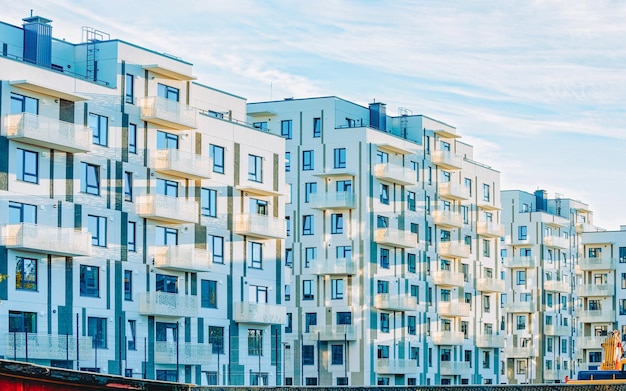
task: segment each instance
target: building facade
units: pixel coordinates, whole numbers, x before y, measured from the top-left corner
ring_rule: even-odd
[[[6,277],[0,284],[0,355],[9,359],[127,376],[205,384],[277,384],[286,311],[276,283],[282,284],[285,229],[285,176],[283,164],[284,139],[246,125],[246,99],[196,83],[191,63],[116,39],[96,30],[83,28],[84,42],[75,44],[53,38],[51,20],[37,16],[24,19],[23,27],[0,23],[0,272]]]

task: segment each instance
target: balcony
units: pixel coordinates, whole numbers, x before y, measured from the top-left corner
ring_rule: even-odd
[[[582,323],[592,323],[596,322],[605,323],[610,323],[615,322],[615,310],[578,310],[578,321]]]
[[[544,282],[544,290],[549,291],[554,291],[564,293],[571,293],[572,289],[571,285],[568,282],[564,281],[553,280],[549,280]]]
[[[259,324],[284,324],[286,320],[286,307],[281,305],[276,305],[264,303],[248,302],[236,302],[234,308],[234,321],[238,323]]]
[[[377,244],[391,246],[395,247],[410,248],[418,248],[417,234],[413,233],[409,231],[400,230],[389,228],[379,228],[375,230],[375,236],[374,240]]]
[[[534,268],[536,265],[536,258],[528,256],[514,256],[512,257],[506,257],[504,260],[504,267],[509,268]]]
[[[600,349],[602,348],[601,344],[605,342],[606,336],[582,336],[576,338],[576,347],[579,349]]]
[[[152,195],[143,195],[137,197],[136,206],[138,215],[145,218],[161,221],[168,223],[197,223],[199,211],[198,203],[194,200],[180,197],[171,197],[163,195],[154,194]]]
[[[378,358],[376,361],[376,374],[402,374],[415,373],[417,370],[417,364],[416,360],[404,359],[389,359]]]
[[[314,326],[310,326],[309,332],[311,340],[315,340],[326,341],[355,341],[357,338],[356,327],[353,325],[318,325]]]
[[[438,251],[440,256],[444,257],[463,258],[468,258],[470,255],[470,247],[464,243],[456,241],[452,241],[448,242],[440,242],[438,246]]]
[[[26,223],[18,223],[0,227],[0,239],[2,244],[11,249],[62,256],[90,256],[92,247],[91,242],[91,234],[87,232],[76,231],[74,228],[61,228],[57,227]]]
[[[482,335],[477,335],[475,345],[479,348],[504,348],[504,335],[484,334]]]
[[[464,274],[459,272],[455,272],[447,270],[437,270],[432,272],[433,283],[440,286],[459,287],[464,286]]]
[[[312,274],[319,275],[357,275],[357,269],[356,264],[353,259],[343,258],[337,259],[317,259],[311,261],[310,269]]]
[[[567,336],[571,335],[571,327],[567,326],[555,325],[545,325],[544,330],[544,334],[548,336]]]
[[[90,151],[92,144],[92,132],[90,128],[85,126],[66,122],[51,118],[44,117],[28,113],[6,115],[4,123],[4,133],[8,139],[23,143],[71,153],[81,153]]]
[[[212,161],[209,157],[196,154],[175,149],[163,149],[155,151],[154,160],[153,158],[154,169],[158,172],[184,178],[195,179],[206,179],[210,178],[210,173],[212,169]]]
[[[433,344],[438,345],[461,345],[464,340],[464,335],[462,332],[458,332],[446,330],[447,331],[436,331],[432,333],[432,338]]]
[[[577,287],[576,291],[578,296],[595,297],[607,297],[614,296],[615,292],[615,286],[612,284],[582,284]]]
[[[180,365],[199,365],[211,363],[212,355],[212,345],[208,344],[197,344],[178,341],[178,343],[174,341],[168,342],[158,341],[154,343],[154,362],[158,364],[174,364],[178,363]]]
[[[139,97],[137,103],[141,110],[141,120],[156,124],[157,125],[179,130],[192,129],[197,128],[197,110],[191,107],[169,99],[155,96],[149,97]]]
[[[508,313],[531,313],[535,312],[536,307],[534,301],[520,301],[516,302],[509,302],[505,303],[504,307],[504,311]]]
[[[579,261],[578,268],[582,271],[592,271],[611,270],[615,269],[616,262],[615,258],[601,257],[603,258],[580,258]]]
[[[236,234],[249,236],[261,239],[282,239],[286,238],[286,220],[262,214],[251,213],[249,214],[242,214],[234,216],[234,230]]]
[[[545,236],[544,239],[544,244],[545,246],[554,247],[562,249],[566,249],[569,248],[569,239],[567,238],[556,236]]]
[[[432,152],[432,162],[441,168],[448,170],[457,170],[462,169],[463,157],[452,152],[447,150],[438,150]]]
[[[505,236],[504,226],[500,224],[495,223],[486,221],[477,221],[477,234],[480,235],[493,238],[499,238]]]
[[[536,349],[532,346],[528,346],[524,347],[504,347],[504,353],[507,358],[524,358],[533,357],[537,356]]]
[[[139,295],[139,314],[145,315],[175,317],[198,317],[198,297],[194,296],[172,293],[162,292],[158,291],[156,292],[141,292]]]
[[[352,209],[356,208],[356,198],[354,192],[327,192],[325,193],[317,193],[311,194],[310,203],[311,208],[324,210],[345,209]]]
[[[585,223],[578,223],[576,224],[575,225],[575,232],[579,234],[585,232],[595,232],[598,230],[593,224]]]
[[[180,271],[201,272],[205,272],[210,270],[211,262],[211,252],[206,250],[194,248],[194,245],[173,245],[169,246],[155,246],[150,249],[155,267],[163,269]]]
[[[459,213],[447,210],[435,210],[432,214],[434,223],[442,228],[461,228],[463,225],[463,216]]]
[[[28,350],[28,359],[57,360],[66,360],[69,356],[69,360],[76,360],[77,339],[75,335],[58,335],[29,333],[26,340],[26,333],[18,332],[11,332],[6,334],[6,342],[5,359],[25,359]],[[92,337],[78,337],[79,360],[81,361],[93,359]]]
[[[467,375],[471,373],[470,362],[463,361],[459,362],[451,361],[440,361],[440,375],[451,376]]]
[[[470,312],[470,304],[462,302],[455,301],[450,302],[439,302],[437,307],[439,315],[443,316],[454,317],[465,317],[469,316]]]
[[[415,297],[407,295],[397,295],[393,296],[389,294],[383,294],[376,294],[374,306],[379,309],[383,310],[402,311],[408,311],[417,310],[417,300]]]
[[[484,292],[505,293],[505,281],[500,279],[492,278],[478,278],[476,282],[476,290]]]
[[[452,200],[465,200],[469,199],[469,189],[463,185],[457,183],[447,182],[439,183],[438,188],[438,192],[440,197],[445,199]]]
[[[396,183],[402,185],[412,185],[416,184],[416,176],[415,171],[409,168],[394,164],[390,163],[379,163],[374,166],[374,176],[378,179]]]

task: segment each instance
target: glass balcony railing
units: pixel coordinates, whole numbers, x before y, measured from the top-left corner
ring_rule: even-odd
[[[141,119],[145,121],[154,123],[158,125],[180,130],[197,128],[197,121],[198,111],[194,108],[173,100],[155,96],[148,97],[139,97],[137,103],[141,110]]]
[[[91,255],[91,234],[87,232],[78,231],[73,228],[61,228],[57,227],[26,223],[20,223],[7,225],[0,227],[0,240],[6,247],[19,250],[50,254],[64,256],[87,256]]]
[[[139,295],[139,314],[144,315],[179,317],[197,317],[199,304],[197,296],[186,295],[174,293],[170,293],[157,291],[158,292],[141,292]]]
[[[154,167],[157,172],[163,173],[185,178],[194,179],[203,179],[210,178],[210,174],[212,169],[212,161],[209,157],[196,154],[175,149],[163,149],[154,151]]]
[[[282,239],[286,238],[286,220],[262,214],[248,213],[250,214],[242,214],[234,216],[234,232],[239,235],[245,235],[265,239]]]
[[[199,207],[197,202],[193,199],[188,199],[181,197],[171,197],[163,195],[148,195],[138,196],[136,202],[137,210],[137,214],[145,218],[172,223],[197,223],[198,219]]]
[[[4,123],[4,133],[8,139],[24,143],[72,153],[81,153],[90,151],[92,144],[92,132],[90,128],[82,125],[70,123],[29,113],[20,113],[6,116]]]

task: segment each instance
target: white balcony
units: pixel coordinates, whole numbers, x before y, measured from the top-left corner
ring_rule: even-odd
[[[582,336],[576,338],[576,347],[579,349],[600,349],[602,348],[601,344],[605,342],[606,336]]]
[[[149,97],[139,97],[137,103],[141,110],[141,119],[145,121],[153,123],[157,125],[179,130],[190,129],[197,128],[197,109],[175,101],[160,97],[154,96]]]
[[[356,340],[357,336],[356,327],[353,325],[317,325],[315,326],[310,326],[309,333],[311,339],[313,340],[328,341],[344,341],[342,340],[352,341]]]
[[[393,295],[381,293],[375,295],[375,301],[374,306],[379,309],[385,310],[406,311],[413,311],[418,309],[417,304],[417,299],[414,297],[407,294],[405,295]]]
[[[208,344],[200,344],[188,343],[180,341],[173,341],[169,342],[157,341],[154,346],[154,362],[158,364],[175,364],[178,362],[179,365],[205,365],[211,363],[212,359],[212,345]]]
[[[312,274],[319,275],[356,275],[357,271],[357,266],[353,259],[343,258],[337,259],[316,259],[311,261],[310,269]]]
[[[354,192],[324,192],[322,193],[314,193],[310,195],[310,207],[316,209],[328,210],[341,209],[352,209],[356,208],[356,198]]]
[[[445,199],[452,200],[465,200],[469,199],[469,190],[466,186],[451,182],[446,182],[438,184],[438,192],[440,197]]]
[[[514,256],[512,257],[506,257],[504,260],[504,267],[509,268],[534,268],[536,265],[536,258],[531,256]]]
[[[402,374],[415,373],[417,370],[417,364],[416,360],[404,359],[387,359],[378,358],[376,361],[376,374]]]
[[[615,310],[579,310],[577,314],[578,316],[578,321],[582,323],[595,323],[593,322],[602,323],[611,323],[615,322]]]
[[[5,359],[25,359],[27,350],[29,360],[33,359],[52,360],[76,360],[77,356],[76,352],[77,344],[77,340],[76,335],[57,335],[28,333],[28,338],[26,338],[26,333],[18,332],[11,332],[6,335],[6,342]],[[79,360],[82,361],[93,359],[92,337],[78,337]]]
[[[193,153],[183,151],[176,149],[163,149],[154,151],[153,165],[156,171],[162,173],[184,178],[195,179],[207,179],[211,177],[212,161],[208,156],[204,156]]]
[[[509,302],[505,303],[504,307],[504,311],[508,313],[531,313],[535,312],[536,307],[534,301],[519,301],[515,302]]]
[[[470,362],[463,361],[459,362],[453,361],[440,361],[440,375],[451,376],[467,375],[471,373]]]
[[[470,255],[470,247],[463,242],[453,241],[447,242],[440,242],[438,246],[438,251],[440,256],[444,257],[463,258],[468,258]]]
[[[470,315],[470,304],[462,302],[454,301],[449,302],[439,302],[437,306],[438,311],[439,315],[443,316],[454,317],[466,317]]]
[[[284,324],[286,320],[286,307],[282,305],[277,305],[264,303],[246,302],[235,302],[234,311],[234,321],[238,323],[259,324]]]
[[[197,223],[199,216],[199,208],[198,204],[195,200],[178,197],[171,197],[163,195],[154,194],[138,196],[136,201],[137,213],[140,217],[161,221],[168,223]]]
[[[91,234],[87,232],[76,231],[74,228],[61,228],[50,226],[26,223],[18,223],[0,227],[0,239],[2,244],[11,249],[63,256],[90,256],[92,247],[91,242]]]
[[[616,262],[614,258],[603,257],[601,258],[580,258],[579,261],[578,268],[582,271],[592,271],[611,270],[615,269]]]
[[[72,153],[81,153],[90,151],[92,144],[92,132],[90,128],[85,126],[66,122],[51,118],[44,117],[28,113],[6,115],[4,123],[4,134],[9,139],[23,143],[62,151]]]
[[[571,293],[572,289],[571,285],[567,282],[565,281],[549,280],[544,282],[544,290],[550,291],[554,291],[564,293]]]
[[[275,217],[259,214],[252,213],[248,214],[242,214],[234,216],[234,230],[236,234],[254,237],[261,239],[282,239],[286,238],[286,221]]]
[[[461,228],[463,225],[463,218],[460,213],[447,210],[436,210],[432,212],[433,223],[443,228]]]
[[[463,273],[446,270],[437,270],[432,272],[433,283],[440,286],[459,287],[464,286],[464,275]]]
[[[567,326],[557,325],[545,325],[544,328],[544,334],[548,336],[567,336],[571,335],[572,332],[571,327]]]
[[[528,346],[524,347],[504,347],[504,353],[507,358],[524,358],[533,357],[537,356],[537,350],[532,346]]]
[[[374,166],[374,176],[378,179],[396,183],[402,185],[411,185],[416,184],[416,175],[414,171],[408,167],[405,167],[391,163],[379,163]]]
[[[505,293],[505,281],[500,279],[492,278],[478,278],[476,281],[476,290],[484,292]]]
[[[194,245],[171,245],[169,246],[156,246],[151,248],[150,251],[154,261],[154,266],[162,269],[182,271],[201,272],[209,271],[211,266],[211,252],[206,250],[194,248]]]
[[[477,221],[477,233],[480,235],[493,238],[497,238],[505,236],[504,226],[493,222],[483,221]]]
[[[576,223],[575,226],[576,233],[581,234],[579,233],[588,232],[595,232],[599,230],[592,224],[586,223]]]
[[[198,317],[198,297],[196,296],[162,292],[156,292],[141,292],[139,295],[139,314],[144,315],[179,317]]]
[[[464,335],[462,332],[448,331],[434,331],[432,334],[432,338],[433,344],[438,345],[461,345],[464,340]]]
[[[432,152],[432,162],[436,165],[444,169],[449,170],[457,170],[462,169],[463,157],[452,152],[447,150],[438,150]]]
[[[544,244],[545,246],[554,247],[562,249],[566,249],[569,248],[569,239],[567,238],[562,237],[558,236],[545,236],[544,239]]]
[[[486,334],[482,335],[477,335],[475,345],[479,348],[500,348],[504,347],[504,335]]]
[[[577,287],[576,291],[578,296],[595,297],[607,297],[614,296],[615,292],[615,286],[612,284],[582,284]]]
[[[417,234],[408,231],[389,228],[379,228],[375,230],[375,235],[374,240],[377,244],[391,246],[395,247],[410,248],[418,248]]]

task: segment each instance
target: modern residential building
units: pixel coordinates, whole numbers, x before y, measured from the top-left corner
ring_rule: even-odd
[[[398,117],[388,115],[384,103],[372,103],[367,107],[335,97],[323,97],[252,103],[248,104],[248,121],[259,129],[286,138],[284,167],[290,200],[286,206],[287,236],[285,251],[285,281],[281,287],[287,307],[287,322],[284,328],[285,384],[302,385],[369,385],[500,384],[500,349],[504,347],[504,310],[499,305],[504,289],[503,271],[498,257],[501,238],[499,172],[474,160],[472,147],[460,141],[456,129],[442,122],[400,108]]]
[[[83,42],[75,44],[53,38],[51,20],[31,15],[21,27],[0,22],[0,272],[6,277],[0,284],[0,355],[9,359],[135,377],[221,385],[280,384],[282,329],[286,319],[282,291],[273,287],[284,285],[285,194],[284,139],[246,125],[246,99],[196,83],[191,63],[116,39],[92,28],[83,28]]]

